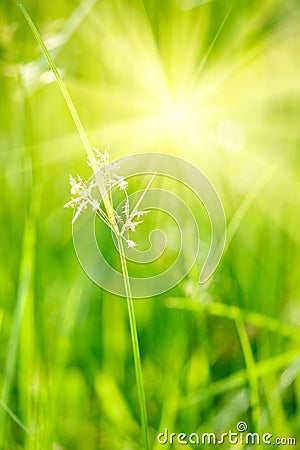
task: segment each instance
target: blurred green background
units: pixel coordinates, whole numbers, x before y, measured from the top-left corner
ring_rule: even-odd
[[[167,427],[172,432],[235,432],[237,421],[246,420],[250,431],[270,432],[276,437],[300,437],[300,297],[300,230],[300,156],[299,124],[300,102],[300,3],[296,0],[229,1],[225,0],[111,0],[53,1],[23,0],[65,80],[92,144],[101,150],[110,144],[111,159],[146,151],[171,153],[192,162],[212,180],[222,199],[227,219],[227,246],[219,269],[208,284],[199,287],[197,267],[176,289],[157,298],[135,301],[152,446],[157,450],[156,435]],[[103,450],[133,450],[141,448],[140,426],[126,303],[94,285],[82,270],[72,245],[71,212],[62,208],[69,198],[68,174],[91,175],[81,143],[57,85],[21,13],[12,0],[0,0],[0,149],[1,153],[0,380],[0,449]],[[219,448],[238,448],[227,443]]]

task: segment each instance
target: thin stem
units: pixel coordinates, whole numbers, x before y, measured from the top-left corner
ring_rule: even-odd
[[[134,207],[132,213],[131,211],[131,216],[133,217],[135,213],[138,209],[141,203],[149,189],[154,179],[157,174],[156,171],[151,178],[147,185],[143,191],[142,194]]]
[[[235,323],[245,361],[247,374],[248,374],[251,402],[253,422],[257,432],[261,431],[260,430],[260,409],[259,386],[258,380],[256,372],[255,362],[249,339],[242,316],[239,310],[236,308],[235,317]]]
[[[93,150],[72,99],[68,90],[60,74],[58,69],[51,56],[38,30],[25,7],[19,0],[15,0],[17,5],[22,13],[39,45],[56,79],[59,88],[71,115],[80,138],[90,161],[92,169],[94,173],[98,172],[95,156]],[[114,216],[113,209],[109,201],[109,199],[102,191],[103,199],[107,213],[112,224],[114,224]]]
[[[114,232],[115,231],[110,222],[106,219],[106,215],[102,214],[103,212],[100,208],[97,210],[95,210],[97,216],[106,224],[109,229],[110,227],[110,230]],[[101,211],[102,211],[102,213],[98,212]]]
[[[0,405],[3,409],[19,427],[36,443],[39,448],[42,448],[40,444],[37,441],[34,435],[22,422],[12,410],[1,400],[0,401]]]
[[[25,7],[19,0],[15,0],[17,5],[21,11],[37,41],[40,46],[43,53],[56,79],[57,83],[66,103],[74,122],[84,147],[92,163],[95,161],[95,158],[88,138],[71,97],[67,88],[60,74],[58,69],[50,55],[45,44],[42,39],[39,32]]]
[[[107,213],[109,220],[118,240],[119,250],[126,295],[129,319],[133,353],[139,403],[140,409],[142,430],[145,450],[149,450],[148,424],[143,380],[136,322],[134,308],[129,279],[127,264],[122,239],[117,225],[115,219],[113,207],[105,188],[100,179],[99,187]],[[91,166],[95,175],[98,171],[95,156],[87,135],[68,90],[62,78],[35,25],[26,9],[19,0],[15,0],[17,5],[21,11],[43,52],[56,79],[57,83],[72,117],[77,130],[83,145],[91,163]]]
[[[121,263],[126,295],[131,337],[134,361],[136,379],[137,383],[138,398],[140,411],[142,431],[143,435],[144,447],[145,450],[149,450],[150,448],[149,442],[148,425],[146,404],[143,378],[142,373],[141,361],[137,329],[133,301],[130,284],[126,259],[122,240],[120,236],[118,236],[118,242],[120,258]]]

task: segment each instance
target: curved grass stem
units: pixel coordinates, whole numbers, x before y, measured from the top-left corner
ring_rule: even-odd
[[[149,450],[148,424],[143,380],[140,353],[135,315],[133,301],[129,279],[127,264],[122,239],[120,235],[119,229],[115,221],[114,210],[109,195],[104,195],[103,200],[109,221],[116,235],[118,242],[121,265],[126,295],[129,320],[133,353],[139,406],[140,410],[142,431],[144,446],[144,450]],[[56,65],[42,39],[39,32],[27,10],[19,0],[15,0],[18,7],[22,13],[34,36],[41,48],[43,54],[47,60],[50,67],[56,79],[58,86],[73,119],[74,123],[91,164],[94,173],[98,172],[98,168],[96,162],[93,150],[72,99]]]

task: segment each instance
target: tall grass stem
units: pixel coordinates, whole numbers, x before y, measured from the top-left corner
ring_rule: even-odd
[[[137,329],[133,301],[129,279],[127,264],[122,239],[119,235],[118,240],[118,245],[125,289],[126,295],[131,337],[133,354],[134,358],[135,372],[137,383],[139,405],[140,409],[141,423],[145,450],[149,450],[150,448],[149,444],[148,425],[146,405],[144,385],[142,373],[141,361]]]
[[[135,315],[129,279],[127,264],[122,241],[118,228],[115,224],[113,208],[109,198],[106,194],[103,199],[108,216],[116,234],[118,241],[119,251],[123,277],[125,288],[130,328],[133,353],[138,395],[138,400],[140,409],[142,433],[143,433],[144,449],[149,450],[148,424],[143,380],[140,353]],[[15,0],[17,5],[22,13],[39,45],[56,79],[59,88],[69,110],[83,145],[91,163],[94,174],[98,171],[93,150],[72,99],[55,63],[52,58],[27,10],[20,1]]]

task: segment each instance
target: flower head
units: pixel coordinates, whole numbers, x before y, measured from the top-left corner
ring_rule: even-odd
[[[92,158],[89,156],[87,160],[87,164],[94,169],[95,167],[99,169],[100,170],[104,169],[109,163],[109,154],[108,150],[111,147],[107,146],[102,154],[97,148],[93,147],[92,149],[94,154]]]
[[[82,179],[78,174],[77,179],[70,175],[70,187],[71,185],[70,191],[73,196],[70,201],[65,204],[64,207],[70,207],[74,208],[76,205],[77,209],[72,221],[73,224],[82,211],[86,210],[87,206],[91,204],[94,210],[98,208],[100,204],[96,200],[91,197],[91,191],[93,186],[92,184],[88,184],[84,181]]]
[[[85,184],[79,175],[77,175],[77,181],[71,174],[69,178],[71,188],[70,190],[72,195],[81,195],[81,194],[85,187]]]
[[[72,222],[73,224],[81,213],[86,210],[89,205],[105,221],[108,226],[117,226],[121,237],[127,242],[128,248],[134,248],[138,244],[129,238],[129,232],[135,232],[137,226],[143,223],[141,217],[148,213],[148,210],[138,211],[137,209],[143,197],[143,195],[132,211],[130,211],[130,201],[127,193],[128,183],[125,178],[117,173],[120,167],[120,162],[110,162],[108,147],[102,152],[93,147],[93,154],[87,160],[87,164],[93,168],[93,170],[98,169],[101,173],[104,183],[108,190],[114,187],[118,187],[120,191],[123,191],[125,196],[125,202],[122,213],[119,215],[117,211],[113,210],[116,223],[112,224],[106,213],[101,207],[100,202],[94,198],[92,191],[98,184],[97,180],[90,182],[84,181],[78,174],[76,178],[70,175],[70,189],[72,197],[70,201],[65,204],[64,207],[77,207]],[[146,188],[146,192],[152,180]]]
[[[124,191],[128,189],[128,182],[127,182],[123,179],[119,181],[118,184],[119,190]]]
[[[137,244],[135,244],[137,243],[129,239],[127,241],[128,248],[135,248]]]

